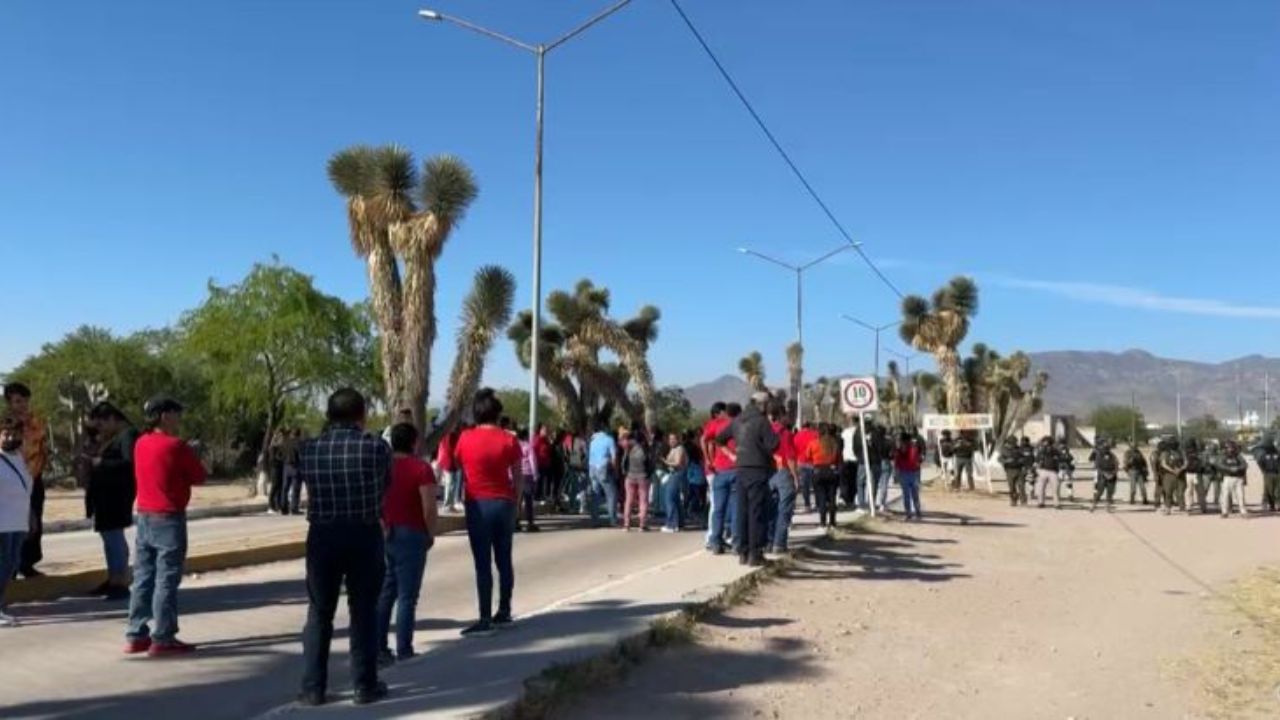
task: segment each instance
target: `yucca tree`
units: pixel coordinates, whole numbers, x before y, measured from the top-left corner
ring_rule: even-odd
[[[429,390],[431,347],[437,334],[434,310],[435,265],[450,235],[478,193],[471,170],[460,160],[448,155],[429,158],[418,173],[411,152],[397,145],[374,147],[359,144],[336,153],[328,163],[328,175],[335,189],[347,200],[348,221],[353,249],[366,263],[374,319],[378,327],[384,384],[389,408],[410,408],[416,425],[423,427]]]
[[[565,335],[562,329],[553,323],[542,323],[540,327],[539,358],[539,377],[554,399],[559,416],[567,423],[570,429],[576,432],[585,432],[588,425],[579,391],[570,378],[570,364],[564,353]],[[532,349],[532,315],[530,311],[521,311],[508,329],[507,336],[513,343],[518,361],[526,369],[531,369]]]
[[[739,360],[738,367],[740,373],[749,386],[752,392],[767,391],[765,380],[765,369],[761,352],[753,351]]]
[[[788,369],[789,388],[788,395],[791,400],[788,406],[793,413],[795,409],[795,402],[800,396],[803,374],[804,347],[799,341],[789,345],[786,350],[786,357]]]
[[[399,268],[389,237],[389,227],[404,220],[414,212],[412,192],[417,182],[411,155],[401,148],[394,146],[376,148],[364,145],[357,145],[339,152],[330,159],[327,169],[332,185],[346,199],[350,238],[354,252],[365,261],[374,320],[379,330],[379,345],[386,398],[389,405],[396,406],[406,401],[401,369],[403,353],[402,320],[402,286]]]
[[[456,353],[448,387],[443,421],[437,424],[436,435],[451,431],[463,417],[468,403],[480,386],[486,359],[497,336],[510,322],[516,282],[511,273],[501,266],[487,265],[477,270],[471,290],[463,301],[456,343]]]
[[[903,321],[899,328],[901,338],[916,349],[930,353],[934,356],[945,387],[947,409],[952,413],[961,413],[967,410],[966,396],[958,349],[968,333],[971,318],[976,315],[978,308],[978,287],[970,277],[957,276],[936,291],[930,300],[914,295],[904,298],[902,304]]]
[[[914,375],[913,384],[926,399],[935,413],[942,414],[948,414],[949,410],[946,387],[942,380],[937,375],[924,371],[917,371]]]

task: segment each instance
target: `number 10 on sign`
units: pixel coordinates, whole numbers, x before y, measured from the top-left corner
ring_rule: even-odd
[[[857,377],[841,380],[841,402],[843,411],[848,415],[857,414],[858,417],[862,449],[862,459],[865,467],[870,457],[867,445],[867,435],[865,423],[865,413],[877,411],[878,407],[878,389],[875,377]],[[878,496],[873,478],[878,476],[880,468],[863,467],[862,471],[866,481],[866,496],[872,517],[877,514],[876,500]]]

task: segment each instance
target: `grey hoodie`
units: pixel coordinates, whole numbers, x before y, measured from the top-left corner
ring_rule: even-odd
[[[717,444],[726,444],[731,438],[736,444],[736,468],[751,468],[774,469],[773,455],[779,445],[779,438],[774,432],[768,419],[755,404],[751,404],[716,437]]]

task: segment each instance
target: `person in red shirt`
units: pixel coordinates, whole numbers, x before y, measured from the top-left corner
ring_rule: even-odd
[[[413,642],[418,598],[427,561],[427,555],[434,542],[437,518],[436,481],[431,466],[413,453],[420,436],[415,426],[408,423],[400,423],[391,428],[392,463],[390,484],[384,497],[382,518],[385,538],[386,571],[378,604],[379,664],[385,667],[396,660],[405,660],[414,656]],[[396,652],[393,656],[387,642],[393,609],[396,610]]]
[[[769,413],[772,429],[779,438],[778,448],[774,455],[775,471],[769,482],[774,512],[770,514],[766,539],[770,552],[774,554],[787,553],[789,533],[794,514],[797,491],[797,456],[793,436],[786,424],[788,416],[784,402],[775,400],[770,404]]]
[[[437,451],[436,467],[444,486],[444,501],[446,509],[451,513],[457,513],[461,492],[461,478],[457,470],[454,454],[454,447],[461,430],[455,430],[444,435],[439,444]]]
[[[904,431],[900,434],[899,443],[894,455],[894,464],[903,494],[904,512],[907,520],[914,518],[919,521],[923,519],[920,501],[920,477],[922,461],[922,453],[920,445],[912,434]]]
[[[464,637],[481,637],[492,634],[495,628],[510,626],[512,619],[511,609],[514,574],[511,555],[515,523],[517,488],[522,479],[522,455],[519,443],[514,435],[498,426],[503,406],[492,389],[484,388],[477,392],[473,402],[472,413],[476,426],[463,432],[456,442],[455,457],[464,477],[466,525],[475,567],[479,612],[479,621],[461,632]],[[499,577],[499,601],[497,615],[492,614],[493,567],[496,563]]]
[[[534,455],[536,480],[536,500],[547,500],[551,492],[552,444],[550,440],[548,428],[540,423],[530,441]]]
[[[837,428],[832,425],[823,425],[821,434],[809,443],[799,455],[799,462],[807,464],[814,468],[814,483],[820,528],[835,527],[837,507],[836,502],[836,492],[839,482],[839,466],[841,459],[841,445]]]
[[[801,429],[796,432],[793,437],[793,447],[797,460],[797,479],[799,491],[803,498],[806,513],[811,512],[813,508],[811,500],[811,494],[813,490],[813,481],[814,469],[812,465],[804,461],[802,457],[805,451],[813,442],[819,438],[819,434],[813,427],[812,423],[804,423]]]
[[[723,446],[716,442],[716,438],[741,412],[741,406],[736,403],[728,404],[717,402],[711,407],[711,417],[704,426],[702,436],[704,455],[712,469],[710,511],[706,548],[716,554],[723,554],[726,547],[724,536],[727,528],[730,534],[735,526],[736,506],[736,468],[735,443],[731,440]]]
[[[133,451],[137,496],[136,546],[125,652],[131,654],[146,652],[153,656],[184,654],[193,651],[195,647],[177,640],[178,624],[177,595],[187,551],[187,525],[185,512],[190,500],[192,486],[203,484],[206,472],[195,452],[177,436],[184,408],[172,398],[160,397],[148,401],[144,408],[149,430],[138,439]],[[155,624],[153,632],[148,626],[153,619]]]

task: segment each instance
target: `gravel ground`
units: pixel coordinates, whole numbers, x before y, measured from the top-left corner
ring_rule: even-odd
[[[1280,704],[1273,690],[1280,677],[1248,677],[1227,687],[1239,695],[1229,707],[1220,700],[1222,672],[1235,672],[1231,660],[1254,652],[1249,668],[1277,667],[1257,661],[1259,649],[1274,648],[1276,628],[1257,621],[1232,595],[1240,580],[1280,563],[1280,517],[1256,517],[1247,521],[1195,515],[1158,516],[1147,508],[1120,507],[1117,512],[1013,508],[997,498],[929,492],[925,495],[926,523],[878,522],[839,538],[784,571],[749,603],[708,619],[695,644],[654,654],[622,684],[583,699],[559,715],[565,718],[1109,718],[1280,717]]]

